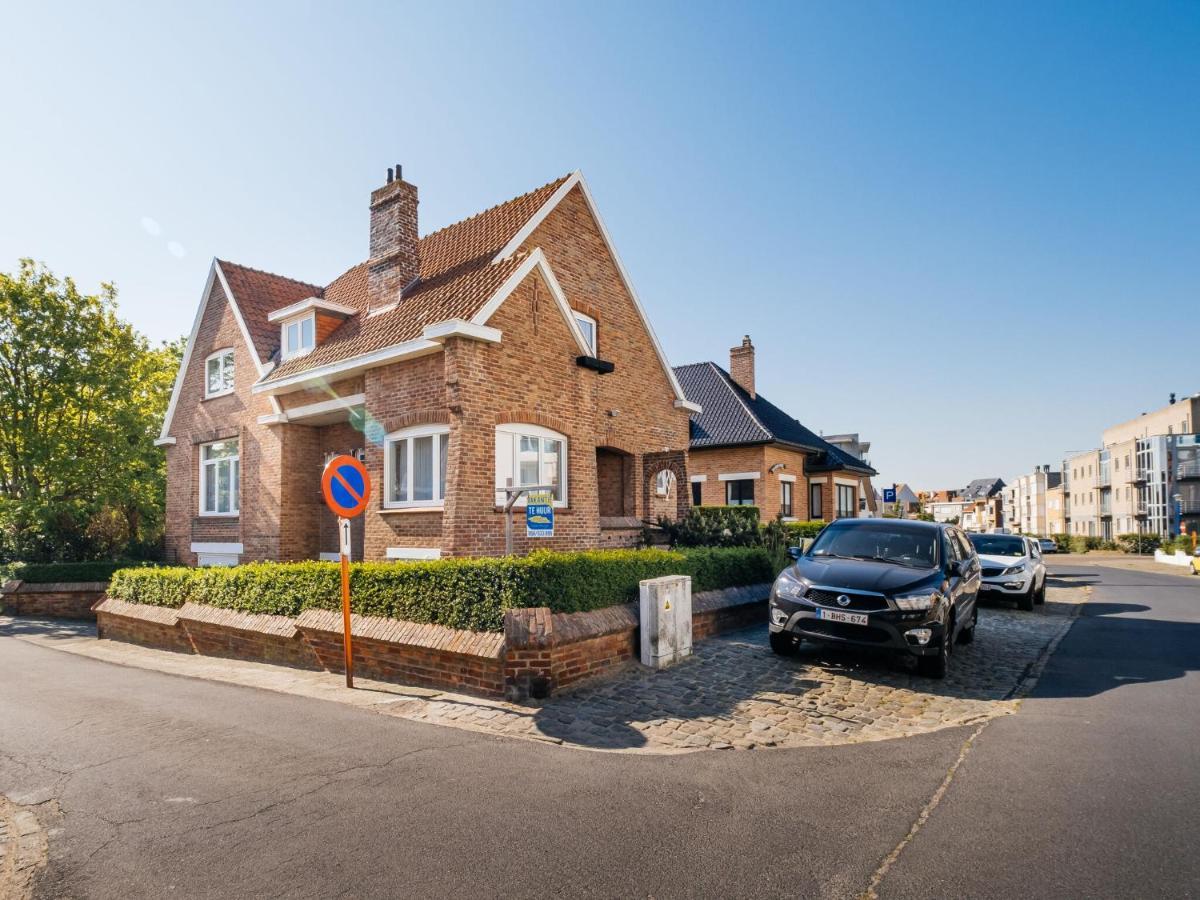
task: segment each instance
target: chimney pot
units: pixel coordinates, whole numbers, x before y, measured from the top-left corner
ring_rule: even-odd
[[[1174,405],[1176,401],[1176,395],[1174,392],[1170,393],[1170,405]]]
[[[730,375],[733,381],[745,390],[752,398],[756,398],[755,381],[755,350],[749,335],[745,335],[740,346],[730,349]]]
[[[387,183],[390,184],[393,182],[393,170],[390,166],[387,170]]]

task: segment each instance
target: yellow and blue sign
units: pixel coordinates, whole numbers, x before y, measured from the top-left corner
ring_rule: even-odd
[[[526,512],[526,529],[527,537],[534,538],[554,537],[554,511],[552,494],[548,491],[535,491],[528,494]]]

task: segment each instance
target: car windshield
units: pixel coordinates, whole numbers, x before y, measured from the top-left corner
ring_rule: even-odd
[[[933,528],[923,529],[906,528],[894,525],[872,523],[868,525],[859,525],[827,528],[817,538],[810,550],[810,557],[833,557],[872,560],[897,564],[917,568],[932,568],[938,564],[938,532]]]
[[[979,555],[984,555],[1020,557],[1025,555],[1025,546],[1022,538],[1014,536],[973,534],[968,537]]]

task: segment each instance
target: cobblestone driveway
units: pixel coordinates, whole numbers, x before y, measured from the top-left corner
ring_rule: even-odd
[[[807,643],[795,658],[778,657],[769,650],[765,625],[701,641],[692,659],[660,673],[634,667],[602,682],[587,684],[528,705],[441,698],[398,704],[390,713],[412,719],[593,749],[667,753],[687,750],[822,745],[901,737],[1012,713],[1051,649],[1069,627],[1077,606],[1085,600],[1087,588],[1067,580],[1051,580],[1046,604],[1027,614],[1001,604],[981,607],[976,642],[956,648],[948,678],[941,683],[918,677],[904,660],[819,648]]]

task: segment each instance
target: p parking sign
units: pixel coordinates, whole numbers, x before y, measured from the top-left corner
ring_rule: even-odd
[[[884,488],[882,491],[882,498],[884,503],[896,503],[896,489],[894,488]]]
[[[550,491],[533,491],[528,494],[526,513],[526,523],[527,537],[533,538],[554,537],[554,518],[553,497]]]

